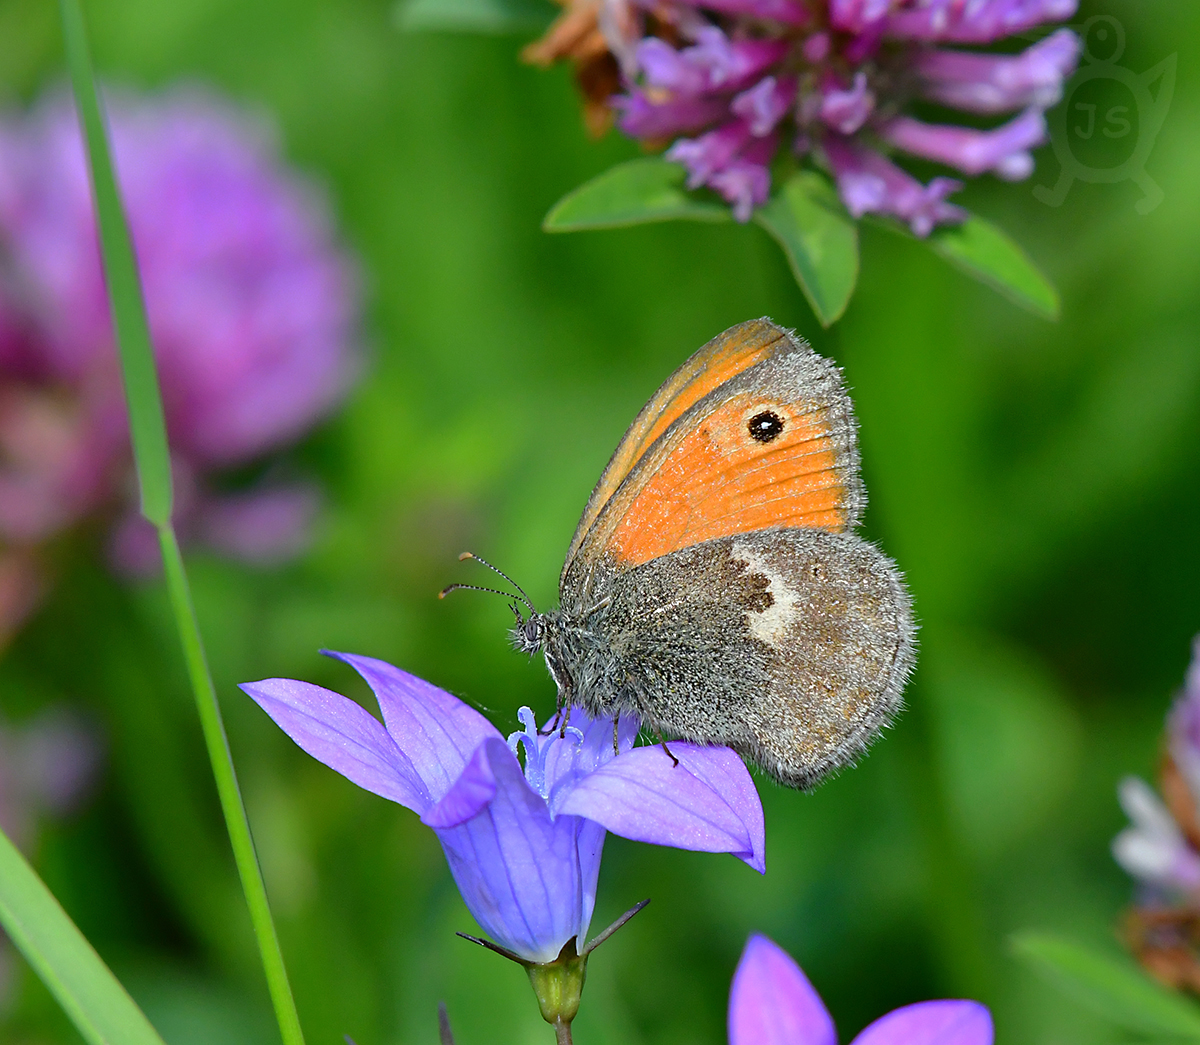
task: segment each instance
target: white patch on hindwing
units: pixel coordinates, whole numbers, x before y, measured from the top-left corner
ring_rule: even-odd
[[[747,574],[764,576],[768,583],[767,591],[771,597],[771,605],[759,610],[751,608],[746,611],[747,626],[753,636],[772,646],[781,645],[799,610],[801,602],[796,591],[789,585],[786,578],[756,549],[741,541],[735,540],[731,548],[731,560],[747,563]]]

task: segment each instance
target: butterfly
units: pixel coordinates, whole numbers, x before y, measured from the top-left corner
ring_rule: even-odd
[[[910,600],[901,571],[880,549],[854,533],[865,507],[853,409],[838,368],[793,333],[764,318],[734,326],[702,347],[662,385],[629,427],[592,492],[568,549],[560,578],[560,608],[539,614],[523,594],[529,617],[515,605],[514,645],[523,652],[541,653],[558,690],[559,710],[580,707],[593,716],[637,715],[645,726],[684,740],[730,746],[784,784],[807,789],[863,752],[898,710],[914,663],[915,629]]]

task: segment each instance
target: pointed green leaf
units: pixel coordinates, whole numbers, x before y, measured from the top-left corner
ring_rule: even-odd
[[[842,315],[852,295],[858,272],[857,227],[845,210],[831,184],[817,172],[800,171],[788,178],[765,205],[755,211],[754,220],[769,232],[784,250],[794,275],[821,324],[827,328]]]
[[[1025,933],[1012,938],[1014,952],[1048,980],[1089,1008],[1126,1030],[1160,1040],[1179,1041],[1200,1041],[1200,1007],[1156,982],[1129,961],[1108,956],[1067,940],[1044,934]]]
[[[939,227],[924,241],[937,253],[970,275],[995,289],[1018,305],[1044,318],[1057,320],[1060,310],[1060,300],[1056,289],[1019,245],[998,227],[973,214],[961,225]]]
[[[685,170],[677,164],[658,158],[639,158],[613,167],[567,194],[550,210],[543,222],[543,229],[552,232],[621,227],[678,219],[717,222],[732,220],[728,206],[696,197],[684,188]]]
[[[28,863],[0,831],[0,923],[65,1010],[89,1045],[163,1045],[162,1039]]]
[[[157,375],[133,248],[108,147],[79,2],[61,2],[68,65],[80,121],[86,141],[105,274],[120,357],[133,448],[140,489],[142,515],[157,525],[169,521],[172,504],[172,480],[166,431]]]
[[[555,10],[547,0],[403,0],[394,8],[393,19],[395,26],[404,32],[461,32],[499,35],[533,33],[543,31],[554,17]]]

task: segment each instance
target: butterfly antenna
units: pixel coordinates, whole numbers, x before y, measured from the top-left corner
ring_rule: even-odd
[[[514,580],[501,570],[472,552],[463,552],[459,557],[460,562],[471,559],[491,570],[510,583],[520,594],[522,600],[532,612],[537,613],[536,609],[524,590]]]
[[[515,600],[518,598],[513,593],[491,588],[466,584],[456,583],[448,586],[441,591],[438,595],[439,599],[443,598],[451,592],[455,590],[472,590],[496,594],[500,595],[510,600]]]

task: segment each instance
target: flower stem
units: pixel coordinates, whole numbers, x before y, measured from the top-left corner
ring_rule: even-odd
[[[176,536],[171,524],[172,476],[163,408],[142,291],[128,225],[121,202],[97,92],[80,0],[59,0],[67,59],[81,127],[86,143],[105,274],[120,359],[143,515],[157,527],[171,602],[230,839],[284,1045],[303,1045],[303,1036],[268,903],[248,823]]]
[[[556,1045],[573,1045],[570,1023],[559,1020],[554,1023],[556,1038]]]
[[[174,530],[169,523],[158,528],[168,590],[225,819],[239,875],[259,947],[268,985],[285,1045],[303,1045],[304,1040],[271,913],[216,694],[204,649],[187,577]]]

